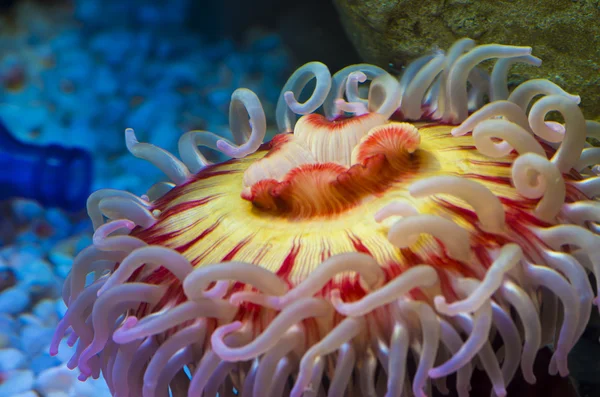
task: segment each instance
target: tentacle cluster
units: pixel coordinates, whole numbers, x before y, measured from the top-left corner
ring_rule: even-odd
[[[597,253],[600,183],[594,167],[599,159],[594,147],[585,149],[585,138],[600,130],[596,124],[585,121],[576,103],[580,100],[546,81],[525,82],[510,94],[505,86],[508,67],[516,61],[539,65],[530,48],[475,44],[464,38],[447,52],[426,56],[409,65],[399,82],[380,68],[355,64],[331,76],[325,65],[313,62],[296,71],[284,88],[277,108],[277,124],[284,134],[262,147],[266,123],[258,98],[247,89],[234,92],[230,113],[235,144],[207,132],[189,132],[180,141],[181,162],[152,145],[138,143],[130,130],[126,141],[133,154],[153,161],[178,185],[159,185],[142,198],[114,190],[97,191],[88,200],[88,211],[95,227],[94,244],[78,255],[62,293],[69,308],[56,331],[50,352],[55,355],[63,335],[77,349],[68,367],[81,369],[81,380],[103,374],[114,396],[207,396],[428,396],[432,387],[447,393],[446,377],[456,372],[456,390],[461,397],[468,397],[474,365],[479,364],[490,378],[495,396],[506,396],[506,386],[520,369],[527,382],[535,383],[533,364],[539,348],[548,342],[555,346],[549,372],[568,375],[567,355],[587,325],[594,299],[587,272],[600,279],[600,257]],[[242,170],[238,185],[194,201],[198,207],[232,190],[253,196],[249,213],[268,218],[258,229],[267,229],[279,220],[272,217],[271,207],[294,214],[278,229],[303,228],[316,217],[326,229],[349,213],[359,225],[377,230],[366,246],[355,239],[341,252],[319,253],[321,260],[313,264],[294,263],[296,244],[278,267],[263,266],[262,258],[281,241],[275,233],[255,251],[238,259],[252,237],[243,238],[229,253],[211,254],[218,243],[200,254],[185,245],[170,244],[183,231],[170,229],[163,241],[155,233],[159,224],[190,208],[182,197],[211,188],[210,175],[227,177]],[[470,168],[444,173],[442,156],[431,161],[430,146],[439,154],[458,149],[419,144],[423,139],[455,140]],[[410,120],[432,119],[461,125],[451,128],[391,123],[387,120],[397,111]],[[234,159],[223,168],[210,165],[198,149],[198,144],[220,150]],[[489,77],[474,66],[488,58],[500,58]],[[305,103],[296,100],[311,79],[316,79],[316,89]],[[564,125],[544,120],[551,110],[562,113]],[[193,235],[196,242],[215,232],[213,226]],[[371,80],[367,99],[361,97],[359,84]],[[312,178],[298,179],[310,166]],[[234,221],[222,215],[215,225]],[[494,351],[494,338],[502,341],[500,350]],[[483,97],[495,100],[481,108]],[[530,107],[533,96],[545,95]],[[324,196],[314,189],[328,187]],[[322,105],[324,116],[313,114]],[[469,116],[472,105],[481,109]],[[341,126],[331,134],[330,124]]]

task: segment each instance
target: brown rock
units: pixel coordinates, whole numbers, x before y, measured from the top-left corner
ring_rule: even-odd
[[[582,95],[582,109],[588,118],[600,119],[600,2],[596,0],[546,0],[542,1],[516,0],[334,0],[346,32],[364,60],[381,66],[399,69],[412,59],[435,48],[447,49],[456,40],[463,37],[471,37],[479,43],[496,43],[532,46],[534,55],[544,60],[540,68],[524,65],[515,65],[511,70],[511,83],[516,84],[530,78],[547,78],[563,87],[566,91]]]

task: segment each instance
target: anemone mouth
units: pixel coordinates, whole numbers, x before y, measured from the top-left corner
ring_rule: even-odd
[[[390,189],[398,189],[417,175],[425,157],[424,153],[418,150],[420,138],[417,128],[407,123],[381,125],[370,129],[365,129],[356,137],[358,141],[355,147],[329,143],[329,148],[308,149],[309,145],[296,135],[290,135],[274,143],[265,156],[264,160],[260,159],[245,172],[245,179],[252,179],[243,190],[241,197],[251,202],[255,208],[290,219],[323,218],[339,215],[358,206],[367,199],[374,199]],[[338,134],[343,136],[349,125],[361,122],[348,118],[342,126],[333,122],[326,122],[323,134]],[[256,168],[272,167],[281,171],[259,176]],[[289,160],[294,157],[305,157],[291,166]],[[344,150],[350,154],[345,156],[338,155]]]
[[[230,114],[235,144],[204,131],[192,131],[180,139],[181,161],[154,146],[138,142],[132,130],[126,132],[127,147],[135,155],[152,161],[176,183],[155,185],[143,198],[110,189],[93,193],[87,207],[95,227],[94,244],[78,255],[62,295],[69,308],[56,333],[51,349],[54,355],[65,332],[71,328],[68,344],[79,343],[69,366],[81,368],[81,379],[103,375],[114,394],[150,397],[170,395],[317,396],[426,396],[433,386],[445,393],[447,376],[455,373],[458,396],[467,397],[475,360],[482,365],[497,396],[506,396],[506,386],[520,369],[528,383],[535,383],[533,365],[538,349],[549,342],[555,346],[549,372],[568,375],[567,354],[582,333],[591,313],[593,294],[587,271],[600,278],[600,262],[597,256],[600,183],[593,167],[599,155],[584,148],[586,134],[600,129],[582,118],[577,99],[548,82],[525,83],[509,95],[502,90],[508,62],[499,62],[490,80],[473,66],[492,56],[535,64],[529,48],[488,45],[476,47],[465,38],[445,53],[424,57],[408,67],[400,81],[371,65],[353,65],[331,76],[324,64],[311,63],[295,72],[285,86],[276,113],[281,135],[261,147],[267,125],[258,98],[247,89],[234,92]],[[210,164],[197,146],[219,149],[234,159],[220,164]],[[296,96],[313,77],[318,83],[309,101],[298,104]],[[389,122],[395,112],[409,120],[434,119],[433,124]],[[545,122],[546,114],[557,109],[565,119],[564,125]],[[360,98],[358,84],[372,78],[368,99]],[[502,352],[493,349],[494,334],[501,338]],[[529,108],[529,100],[539,94],[546,95]],[[93,271],[96,280],[86,286],[86,276]],[[487,106],[480,104],[486,96],[496,99]],[[312,115],[322,104],[325,116]],[[342,120],[343,111],[355,114]]]

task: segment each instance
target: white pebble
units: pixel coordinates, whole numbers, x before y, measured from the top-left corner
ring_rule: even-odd
[[[14,370],[3,373],[4,381],[0,385],[0,397],[14,397],[15,394],[22,393],[29,391],[33,388],[34,380],[35,379],[33,371],[29,370]]]
[[[77,372],[69,370],[65,365],[61,365],[61,366],[50,368],[41,372],[36,381],[36,389],[45,394],[53,392],[66,392],[71,389],[77,380]]]
[[[30,303],[30,299],[29,294],[25,290],[26,286],[18,285],[7,289],[0,293],[0,313],[5,314],[17,314],[25,310]]]
[[[17,349],[13,348],[5,348],[0,350],[0,372],[10,371],[11,370],[22,369],[26,362],[26,358],[25,354]]]
[[[32,390],[27,391],[22,393],[19,393],[11,397],[39,397],[39,394]],[[45,396],[48,397],[50,396]]]

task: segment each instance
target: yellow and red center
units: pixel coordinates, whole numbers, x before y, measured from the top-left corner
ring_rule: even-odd
[[[440,124],[386,122],[373,113],[362,116],[331,122],[318,115],[308,115],[300,119],[293,134],[278,135],[252,155],[207,167],[185,184],[178,186],[154,203],[154,210],[161,211],[156,224],[149,228],[133,230],[132,235],[146,242],[174,249],[188,259],[194,267],[230,261],[248,262],[269,270],[293,287],[303,281],[327,258],[341,253],[358,252],[369,254],[381,265],[389,282],[410,267],[426,263],[438,269],[441,285],[432,291],[412,290],[412,297],[428,301],[441,292],[449,302],[457,299],[447,275],[480,278],[493,261],[489,253],[514,240],[526,251],[535,249],[535,238],[528,226],[548,226],[531,214],[537,202],[520,196],[511,184],[511,166],[517,154],[491,160],[476,150],[471,134],[455,137],[450,134],[451,126]],[[444,244],[433,236],[424,233],[410,248],[399,249],[388,240],[387,233],[395,217],[377,223],[374,215],[388,204],[401,200],[409,203],[420,213],[440,216],[451,220],[468,231],[470,247],[478,263],[464,263],[448,256]],[[418,198],[411,196],[407,188],[416,181],[438,175],[450,175],[475,180],[497,195],[504,207],[508,231],[500,235],[482,230],[471,207],[456,196],[438,195]],[[331,290],[338,289],[344,301],[354,301],[365,295],[357,274],[341,273],[331,280],[318,295],[329,298]],[[141,281],[171,286],[162,303],[185,301],[179,281],[162,267]],[[569,180],[577,179],[577,175],[567,176],[567,202],[581,199],[581,193],[569,186]],[[247,303],[237,316],[244,316],[261,307]],[[227,295],[250,287],[237,282]]]

